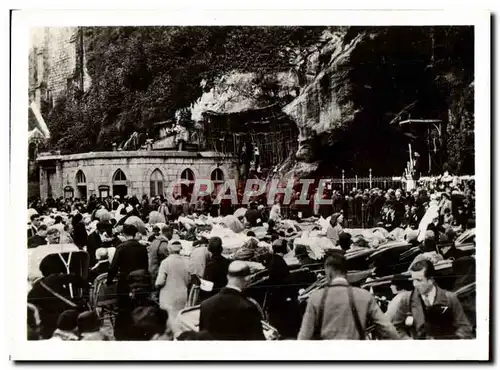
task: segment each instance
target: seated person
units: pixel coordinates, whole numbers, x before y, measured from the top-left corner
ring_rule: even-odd
[[[138,341],[165,340],[171,340],[171,333],[170,333],[167,325],[168,317],[168,312],[156,306],[142,306],[134,309],[131,314],[131,320],[129,340]]]
[[[299,262],[300,265],[302,266],[315,264],[319,263],[316,261],[310,257],[306,246],[302,245],[297,245],[294,250],[295,257],[296,257]]]
[[[110,337],[105,333],[101,329],[101,322],[95,311],[86,311],[78,315],[77,322],[78,326],[78,330],[80,334],[81,340],[88,341],[109,341]]]
[[[445,208],[447,209],[444,209],[443,220],[442,225],[443,223],[443,228],[446,229],[450,228],[454,223],[454,218],[449,208]]]
[[[468,253],[457,248],[456,247],[454,242],[456,238],[456,232],[451,228],[446,230],[446,232],[440,236],[440,243],[439,247],[442,254],[445,259],[449,259],[451,258],[455,259],[455,260],[459,258],[468,256]]]
[[[74,302],[70,295],[69,287],[71,286],[74,292],[77,288],[87,288],[87,282],[80,277],[73,274],[68,274],[62,271],[53,265],[53,261],[46,258],[41,262],[40,267],[43,277],[34,283],[28,295],[28,302],[36,306],[39,311],[41,323],[41,333],[42,339],[47,339],[51,338],[54,331],[57,327],[58,318],[61,313],[69,309],[76,309],[78,306],[78,302]]]
[[[247,210],[245,214],[245,218],[248,224],[252,227],[261,226],[262,224],[262,216],[261,212],[257,209],[257,203],[253,202],[252,202],[249,209]]]
[[[420,250],[422,253],[416,256],[410,266],[410,270],[418,261],[427,260],[435,264],[440,261],[444,260],[443,256],[437,252],[436,244],[436,240],[434,235],[431,231],[427,231],[427,234],[420,248]]]
[[[266,260],[266,257],[269,257],[270,252],[268,248],[263,247],[259,247],[259,243],[256,238],[252,237],[243,244],[243,246],[238,249],[234,254],[233,258],[234,260],[258,262],[261,263]]]
[[[154,240],[160,236],[160,234],[161,230],[159,226],[155,225],[154,225],[152,229],[152,233],[148,238],[148,242],[153,242]]]
[[[91,268],[89,272],[89,281],[92,282],[100,275],[108,272],[110,265],[108,251],[108,249],[104,248],[100,248],[96,250],[96,257],[97,263],[92,267]]]
[[[345,232],[341,232],[339,236],[339,240],[338,243],[344,252],[346,252],[351,248],[352,242],[351,238],[351,234]]]
[[[75,341],[79,341],[77,319],[79,314],[77,310],[66,310],[59,315],[57,322],[57,326],[50,339],[53,340]]]
[[[40,324],[41,324],[39,312],[36,306],[32,304],[28,303],[27,312],[27,340],[40,340]]]
[[[47,244],[46,238],[48,229],[47,225],[43,224],[41,224],[38,229],[35,235],[29,238],[28,239],[28,248],[35,248],[41,245],[43,245]]]

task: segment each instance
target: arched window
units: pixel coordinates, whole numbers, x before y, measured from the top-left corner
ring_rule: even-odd
[[[121,169],[118,169],[115,173],[113,177],[113,182],[115,183],[123,181],[126,181],[127,179],[124,173]]]
[[[113,178],[113,195],[118,195],[122,197],[126,196],[128,191],[126,174],[125,176],[124,172],[120,169],[119,169],[114,173]]]
[[[78,197],[81,199],[86,199],[87,197],[87,190],[86,177],[82,170],[79,170],[76,175],[76,186]]]
[[[224,181],[224,175],[223,171],[219,168],[216,168],[216,169],[212,171],[211,176],[211,180],[215,182],[219,182]]]
[[[192,170],[188,168],[181,173],[181,179],[185,180],[194,181],[194,174]]]
[[[151,175],[150,180],[150,197],[154,197],[159,195],[163,195],[163,187],[164,179],[163,175],[159,169],[155,169]]]
[[[181,174],[181,179],[190,181],[191,183],[190,185],[182,184],[181,187],[181,191],[180,189],[181,196],[189,197],[192,193],[194,186],[195,177],[193,172],[191,169],[187,168]],[[177,194],[177,189],[176,192]]]
[[[76,175],[76,181],[77,185],[84,184],[86,183],[86,179],[85,175],[82,170],[79,170]]]
[[[212,171],[211,176],[211,181],[213,182],[214,188],[214,194],[218,194],[224,182],[224,175],[223,171],[219,168],[217,168]]]

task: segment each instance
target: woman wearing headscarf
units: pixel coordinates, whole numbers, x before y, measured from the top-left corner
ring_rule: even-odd
[[[223,220],[223,224],[228,228],[232,230],[235,233],[243,232],[244,228],[243,224],[239,221],[237,217],[233,215],[226,215]]]
[[[327,230],[327,239],[328,237],[332,241],[334,245],[337,245],[339,240],[340,235],[343,231],[342,224],[344,218],[342,214],[340,213],[334,213],[331,217],[330,221],[330,225]]]
[[[180,253],[182,246],[178,240],[171,240],[168,247],[169,252],[169,256],[161,262],[155,284],[156,288],[159,289],[159,303],[161,308],[167,311],[171,320],[175,320],[178,314],[186,305],[188,297],[188,286],[190,278],[186,263]]]

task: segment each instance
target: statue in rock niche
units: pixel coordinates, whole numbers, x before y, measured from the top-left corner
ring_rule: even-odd
[[[311,129],[310,124],[306,125],[308,126],[298,127],[299,131],[298,142],[298,149],[295,155],[296,159],[303,162],[310,163],[316,160],[318,155],[318,137],[315,131]]]

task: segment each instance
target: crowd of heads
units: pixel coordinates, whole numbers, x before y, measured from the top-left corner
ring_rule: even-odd
[[[181,253],[182,245],[179,240],[172,240],[174,235],[179,233],[179,225],[173,222],[180,217],[190,215],[207,215],[234,214],[235,206],[215,205],[211,202],[212,197],[205,197],[195,204],[188,204],[188,197],[179,196],[186,201],[179,205],[172,205],[162,196],[148,198],[145,194],[140,200],[136,197],[113,197],[99,198],[92,194],[88,200],[70,198],[48,199],[44,202],[35,199],[29,206],[38,212],[31,215],[28,221],[37,228],[37,235],[46,239],[49,244],[58,244],[71,239],[72,231],[81,223],[87,228],[92,224],[104,240],[109,240],[115,246],[126,240],[133,239],[150,242],[156,238],[164,237],[169,240],[168,249],[169,254]],[[320,207],[318,216],[323,216],[322,211],[326,211],[325,216],[330,216],[330,226],[360,226],[360,219],[365,227],[382,226],[390,231],[397,228],[416,229],[427,209],[434,206],[439,209],[439,217],[435,225],[441,232],[425,239],[421,247],[423,252],[436,250],[436,243],[455,240],[457,234],[454,228],[468,229],[474,226],[475,212],[475,197],[474,184],[470,182],[453,186],[445,184],[419,185],[414,191],[370,189],[353,189],[345,194],[335,189],[331,193],[332,203],[327,207]],[[85,338],[101,337],[102,323],[95,311],[80,312],[69,310],[60,315],[57,325],[57,333],[71,340],[96,340]],[[168,313],[154,306],[136,308],[132,314],[133,340],[149,340],[166,337]],[[258,199],[249,205],[247,226],[259,226],[266,222],[269,226],[270,242],[272,253],[284,256],[289,250],[289,243],[296,231],[292,229],[275,231],[275,221],[269,217],[270,206]],[[433,265],[427,261],[420,261],[411,267],[412,280],[416,289],[424,293],[430,286],[434,271]],[[228,266],[228,284],[244,290],[250,273],[249,265],[241,261],[234,261]],[[325,259],[325,270],[330,279],[347,274],[347,264],[343,253],[332,253]],[[40,321],[36,307],[28,304],[28,336],[32,339],[37,338]],[[208,239],[200,239],[193,243],[206,245],[211,256],[220,256],[223,252],[222,240],[218,236]],[[143,284],[140,276],[130,283],[132,296],[138,299],[143,295],[149,295],[150,279]],[[353,246],[352,236],[346,232],[341,232],[337,241],[340,250],[347,251]],[[252,230],[246,236],[251,237],[242,247],[240,251],[246,250],[257,251],[260,244]],[[307,248],[297,244],[294,251],[295,257],[305,265],[310,258]],[[186,332],[179,340],[207,340],[207,333]],[[100,261],[113,259],[105,248],[96,250],[96,259]],[[393,286],[401,290],[404,279],[399,280],[395,276]],[[49,275],[44,266],[39,266],[44,276]],[[284,217],[297,218],[297,214],[288,213]],[[367,247],[362,241],[356,241],[358,247]],[[152,228],[146,229],[145,224],[149,224]]]
[[[69,309],[64,311],[58,316],[56,329],[51,339],[68,340],[110,340],[109,336],[102,330],[101,320],[95,311],[80,311],[76,309]],[[41,324],[39,310],[33,305],[28,303],[28,313],[27,320],[28,340],[40,340],[40,326]]]

